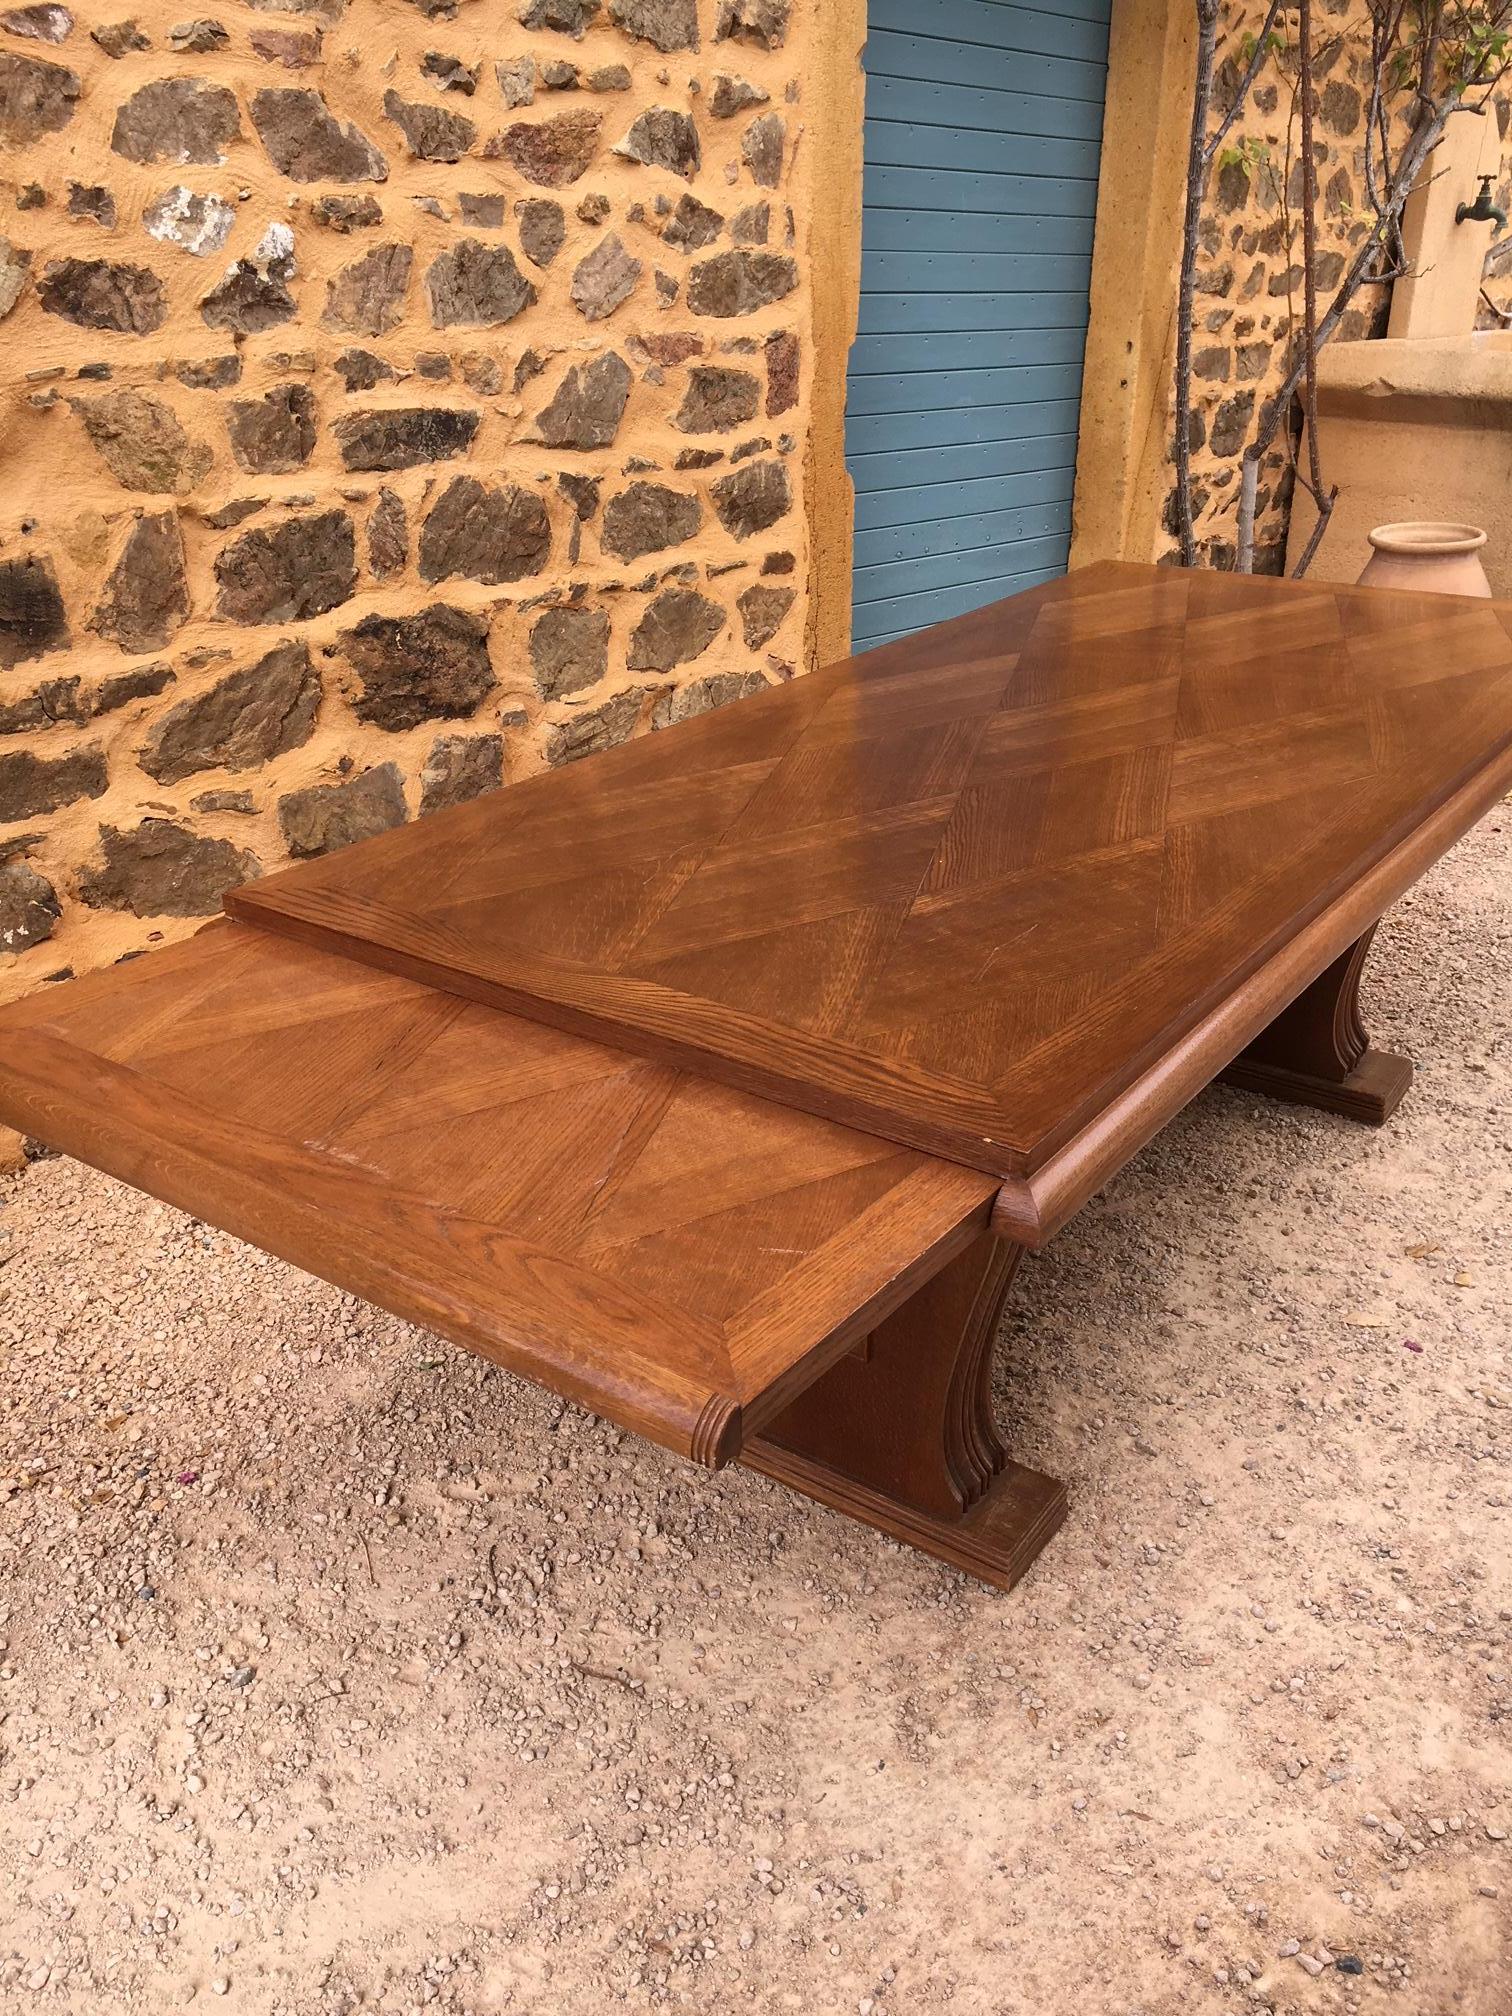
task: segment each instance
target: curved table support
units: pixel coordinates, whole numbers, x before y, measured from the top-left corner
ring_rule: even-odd
[[[1359,981],[1377,926],[1372,926],[1306,989],[1220,1074],[1223,1082],[1288,1102],[1315,1106],[1378,1126],[1393,1114],[1413,1079],[1411,1060],[1372,1048],[1359,1008]]]
[[[1000,1439],[991,1409],[992,1350],[1001,1310],[1024,1249],[984,1234],[877,1327],[858,1348],[803,1392],[741,1453],[744,1464],[1004,1590],[1013,1586],[1066,1516],[1065,1486],[1010,1460]]]

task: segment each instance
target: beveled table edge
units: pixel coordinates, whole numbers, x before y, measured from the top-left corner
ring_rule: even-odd
[[[1512,746],[1502,749],[1251,974],[1061,1148],[1029,1175],[1005,1179],[993,1208],[992,1229],[999,1236],[1034,1249],[1042,1246],[1185,1105],[1202,1090],[1283,1010],[1512,788]]]

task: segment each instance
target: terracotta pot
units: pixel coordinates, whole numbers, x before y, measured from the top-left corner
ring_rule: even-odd
[[[1492,592],[1479,555],[1487,540],[1486,531],[1466,523],[1407,521],[1377,526],[1367,534],[1374,552],[1359,578],[1359,585],[1489,599]]]

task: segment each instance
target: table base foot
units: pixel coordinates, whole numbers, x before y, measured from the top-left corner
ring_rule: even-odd
[[[813,1499],[1004,1591],[1012,1589],[1065,1519],[1068,1506],[1066,1487],[1058,1481],[1010,1460],[974,1506],[954,1519],[921,1512],[824,1466],[759,1440],[749,1443],[740,1460],[749,1467]]]
[[[1373,1125],[1383,1125],[1396,1110],[1412,1083],[1413,1065],[1409,1059],[1387,1052],[1369,1049],[1346,1076],[1334,1080],[1278,1066],[1238,1059],[1221,1074],[1222,1082],[1285,1102],[1316,1107]]]

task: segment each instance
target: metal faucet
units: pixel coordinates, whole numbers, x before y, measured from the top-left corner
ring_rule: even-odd
[[[1467,221],[1483,222],[1494,221],[1504,230],[1508,224],[1508,216],[1506,211],[1491,200],[1492,175],[1485,175],[1480,178],[1480,189],[1473,204],[1462,203],[1457,207],[1455,219],[1457,224]]]

